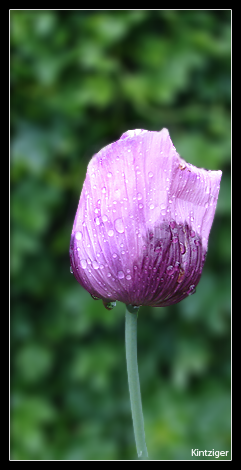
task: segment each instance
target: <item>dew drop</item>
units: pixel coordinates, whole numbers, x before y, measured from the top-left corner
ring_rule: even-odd
[[[83,260],[80,260],[81,267],[84,269],[86,269],[87,265],[87,263],[85,259],[81,259]]]
[[[131,280],[131,275],[129,273],[126,277],[127,280]]]
[[[105,215],[104,214],[102,218],[103,222],[106,222],[108,219],[109,218]]]
[[[116,231],[119,233],[124,233],[124,229],[125,231],[123,221],[121,218],[117,218],[119,219],[116,219],[114,223]]]
[[[76,231],[75,237],[77,240],[81,240],[82,238],[82,232],[78,231],[77,233]]]
[[[154,204],[150,204],[149,208],[152,210],[154,209]]]
[[[123,279],[124,277],[124,272],[122,271],[118,271],[117,275],[119,279]]]
[[[114,231],[112,229],[108,231],[108,234],[111,238],[114,234]]]
[[[100,298],[95,296],[92,294],[90,294],[93,299],[96,300],[100,300]]]
[[[96,225],[100,225],[100,218],[98,217],[94,219],[96,220],[95,221]]]
[[[140,203],[138,207],[141,209],[143,208],[143,204]]]
[[[95,270],[98,269],[99,269],[99,264],[97,263],[98,262],[94,260],[92,263],[92,265]]]
[[[70,273],[73,274],[73,270],[71,265],[70,268]]]
[[[111,178],[112,177],[112,173],[110,172],[108,172],[107,175],[108,178]]]
[[[137,193],[137,199],[140,200],[142,199],[142,194],[141,193]]]
[[[101,191],[102,191],[103,194],[106,193],[106,187],[103,187]]]
[[[186,251],[186,249],[183,243],[180,242],[179,247],[180,245],[180,250],[181,254],[184,254]]]
[[[187,293],[188,295],[192,295],[196,292],[195,285],[191,285],[188,290]]]
[[[148,174],[149,178],[153,177],[153,172],[150,171]]]
[[[170,266],[168,266],[166,271],[168,275],[172,275],[174,273],[175,269],[171,264]]]

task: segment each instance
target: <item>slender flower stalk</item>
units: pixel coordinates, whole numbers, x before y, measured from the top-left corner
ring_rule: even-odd
[[[144,423],[142,408],[140,387],[138,370],[137,353],[137,320],[139,308],[130,305],[126,305],[125,326],[125,337],[126,353],[127,369],[129,390],[134,433],[138,458],[144,460],[148,459],[148,454],[145,440]]]

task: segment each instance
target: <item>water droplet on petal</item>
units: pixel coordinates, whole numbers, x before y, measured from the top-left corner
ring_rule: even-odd
[[[131,280],[131,275],[129,273],[126,277],[127,280]]]
[[[82,232],[78,231],[77,233],[76,231],[75,237],[77,240],[81,240],[82,238]]]
[[[104,303],[105,308],[107,308],[109,310],[113,309],[116,305],[116,301],[111,301],[113,302]],[[110,297],[112,295],[109,293],[106,294]]]
[[[106,193],[106,187],[103,187],[101,191],[103,192],[101,193]]]
[[[85,259],[81,259],[83,260],[80,260],[81,267],[84,269],[86,269],[87,265],[87,263]]]
[[[170,266],[168,266],[166,271],[168,275],[172,275],[174,273],[175,269],[171,264]]]
[[[140,193],[137,194],[137,199],[140,200],[142,199],[142,194]]]
[[[110,172],[108,172],[107,175],[108,178],[111,178],[112,177],[112,173]]]
[[[150,206],[149,206],[152,211],[154,208],[154,204],[150,204]]]
[[[125,231],[123,221],[121,218],[117,218],[119,219],[116,219],[114,223],[116,231],[119,233],[124,233],[124,229]]]
[[[148,174],[149,178],[153,177],[153,172],[150,171]]]
[[[118,271],[117,275],[119,279],[123,279],[124,277],[124,272],[122,271]]]
[[[106,222],[108,219],[109,218],[105,215],[104,214],[102,218],[103,222]]]
[[[186,251],[186,249],[183,243],[180,242],[179,247],[180,245],[180,250],[181,254],[184,254]]]
[[[94,260],[92,263],[93,268],[95,269],[99,269],[99,263],[98,265],[97,261]]]
[[[112,256],[114,259],[117,258],[117,254],[115,253],[114,252]]]
[[[114,231],[112,229],[108,231],[108,234],[111,238],[114,234]]]
[[[138,207],[141,209],[143,208],[143,204],[140,203]]]
[[[163,202],[160,206],[161,210],[161,214],[164,215],[166,214],[166,206]]]
[[[70,268],[70,273],[73,274],[73,270],[71,265]]]
[[[188,295],[192,295],[196,292],[195,285],[191,285],[188,290],[187,293]]]

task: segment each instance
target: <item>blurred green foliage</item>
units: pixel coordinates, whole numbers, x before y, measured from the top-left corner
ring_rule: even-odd
[[[124,344],[124,305],[119,303],[113,311],[106,311],[101,302],[95,302],[70,274],[68,250],[73,221],[88,162],[92,155],[129,129],[142,128],[155,131],[167,126],[175,146],[184,159],[197,166],[222,170],[223,174],[216,214],[209,241],[209,250],[203,274],[195,295],[172,307],[164,308],[141,308],[138,321],[138,353],[147,445],[151,459],[201,459],[191,456],[191,449],[230,451],[230,49],[231,12],[227,10],[143,10],[97,11],[11,10],[11,28],[11,459],[62,460],[86,459],[107,460],[136,459],[136,454],[129,403]]]

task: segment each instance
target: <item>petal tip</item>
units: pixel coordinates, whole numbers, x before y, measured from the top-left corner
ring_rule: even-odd
[[[132,129],[134,130],[129,130],[125,132],[121,135],[120,140],[126,139],[128,138],[132,138],[144,133],[148,132],[147,130],[143,129]]]

